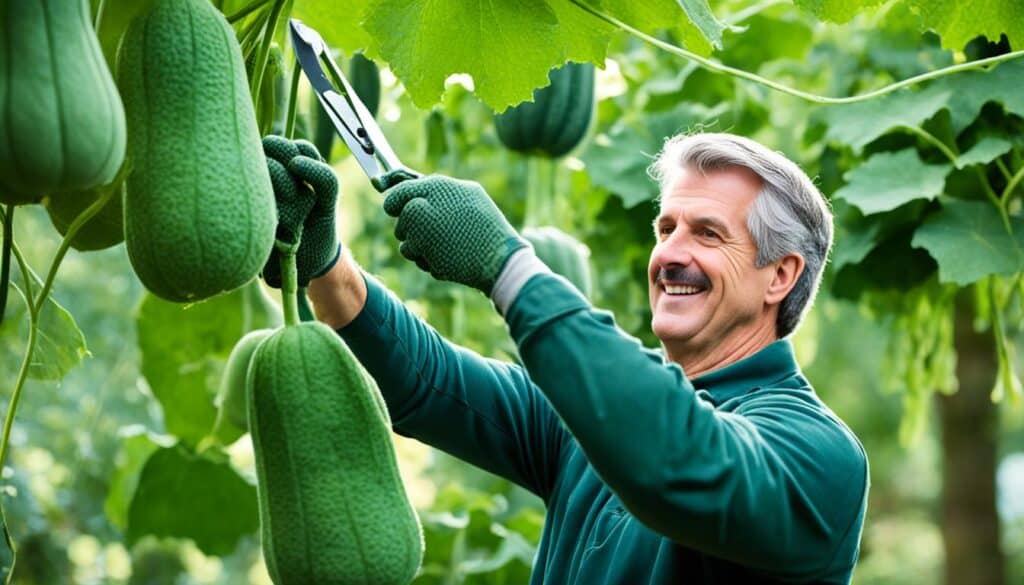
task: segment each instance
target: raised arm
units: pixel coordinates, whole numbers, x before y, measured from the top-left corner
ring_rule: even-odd
[[[363,274],[345,254],[341,262],[326,275],[310,283],[309,292],[318,319],[335,328],[376,381],[386,401],[395,430],[443,450],[470,463],[517,483],[545,499],[552,489],[566,432],[545,398],[530,381],[522,367],[482,357],[467,349],[450,343],[412,313],[379,282]]]

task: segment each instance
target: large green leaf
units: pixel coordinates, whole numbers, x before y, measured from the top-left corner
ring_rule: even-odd
[[[886,0],[794,0],[794,4],[802,9],[812,13],[821,20],[839,23],[847,22],[861,11],[881,4]]]
[[[255,486],[251,485],[236,472],[226,460],[217,460],[193,454],[181,446],[159,448],[150,456],[142,470],[129,509],[126,532],[126,541],[130,546],[146,535],[192,539],[200,550],[209,555],[226,555],[232,553],[241,537],[256,532],[258,525],[258,512]]]
[[[1024,58],[1003,63],[987,71],[968,71],[937,80],[929,89],[936,92],[949,93],[948,107],[950,111],[954,131],[958,134],[975,120],[986,103],[993,102],[1001,104],[1006,111],[1024,117],[1024,91],[1021,91],[1021,81],[1024,77]]]
[[[39,314],[36,344],[28,370],[28,377],[40,380],[59,381],[73,368],[80,364],[85,356],[89,355],[84,337],[71,314],[58,303],[51,293]],[[13,385],[25,354],[29,335],[29,318],[24,294],[18,286],[10,282],[11,289],[3,322],[0,327],[0,369],[11,374],[4,381]]]
[[[186,306],[165,301],[147,292],[137,312],[138,341],[142,356],[141,370],[153,393],[162,406],[166,431],[195,446],[212,427],[216,413],[213,400],[225,360],[231,349],[245,331],[242,289],[197,304]]]
[[[118,435],[120,439],[120,448],[115,460],[115,469],[110,478],[110,487],[104,505],[104,511],[108,520],[115,526],[122,530],[126,529],[129,508],[143,468],[153,452],[162,447],[169,447],[173,445],[173,439],[153,434],[139,424],[120,429]]]
[[[343,2],[316,0],[295,0],[292,11],[292,17],[296,18],[316,30],[331,47],[342,49],[350,54],[360,49],[367,49],[370,44],[370,37],[360,25],[366,14],[370,0],[350,0]]]
[[[958,51],[976,36],[983,35],[994,41],[1005,33],[1014,47],[1024,42],[1024,21],[1021,17],[1021,6],[1019,0],[972,0],[968,2],[960,0],[901,0],[915,13],[919,16],[921,28],[935,30],[941,37],[944,48]],[[863,10],[880,5],[885,0],[795,0],[795,4],[823,20],[835,22],[846,22]]]
[[[960,0],[907,0],[920,14],[923,27],[935,30],[941,37],[943,46],[952,50],[960,50],[976,36],[983,35],[992,41],[997,41],[1004,32],[1014,47],[1024,44],[1024,19],[1022,13],[1020,0],[972,0],[968,2]]]
[[[998,157],[1006,153],[1013,147],[1013,143],[1006,138],[995,136],[990,136],[982,139],[967,151],[957,157],[956,163],[956,167],[960,169],[973,165],[980,164],[988,164]]]
[[[990,274],[1012,274],[1024,271],[1024,219],[1012,218],[1013,234],[1008,233],[998,212],[992,204],[986,202],[957,200],[946,202],[941,210],[928,218],[914,234],[912,245],[926,250],[939,263],[939,278],[941,282],[954,283],[963,286],[974,282]]]
[[[953,167],[949,164],[924,164],[913,147],[895,152],[883,152],[874,155],[864,163],[844,175],[848,183],[834,194],[835,198],[843,199],[856,206],[866,214],[876,213],[891,210],[916,199],[934,199],[942,193],[946,176]]]
[[[426,108],[440,101],[446,78],[455,73],[467,73],[473,77],[476,92],[482,101],[497,111],[531,98],[533,89],[548,84],[548,70],[568,60],[591,61],[603,66],[608,28],[596,23],[594,17],[580,10],[553,10],[545,0],[525,0],[518,2],[466,2],[459,0],[377,0],[363,25],[374,38],[376,49],[403,83],[417,106]],[[581,31],[589,31],[605,40],[573,45],[581,36]]]
[[[707,0],[676,0],[683,9],[690,21],[708,42],[716,49],[722,49],[722,34],[726,27],[723,23],[716,18],[709,7]]]
[[[858,153],[869,143],[893,129],[905,126],[918,126],[948,104],[951,98],[951,90],[934,86],[921,91],[907,90],[894,93],[881,98],[848,105],[830,106],[825,115],[828,126],[826,139],[848,145]]]

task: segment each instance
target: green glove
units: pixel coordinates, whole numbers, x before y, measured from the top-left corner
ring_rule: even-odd
[[[400,253],[436,278],[466,284],[489,294],[506,261],[513,252],[529,245],[519,235],[479,184],[436,175],[401,182],[387,191],[384,206],[385,212],[398,219],[394,233],[401,242]]]
[[[301,244],[295,255],[299,287],[305,287],[310,280],[327,273],[340,257],[341,247],[337,240],[335,225],[335,213],[338,194],[338,181],[331,167],[325,163],[316,148],[306,140],[290,141],[279,136],[269,135],[262,140],[276,201],[278,215],[277,240],[293,244],[301,237]],[[281,288],[280,254],[275,247],[261,273],[269,286]]]

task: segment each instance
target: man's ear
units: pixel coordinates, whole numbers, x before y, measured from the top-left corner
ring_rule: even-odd
[[[792,253],[783,257],[771,265],[774,271],[766,293],[765,302],[770,305],[781,303],[795,285],[805,266],[804,259],[798,254]]]

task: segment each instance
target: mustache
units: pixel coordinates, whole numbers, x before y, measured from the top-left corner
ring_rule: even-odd
[[[701,288],[710,288],[711,284],[707,276],[702,272],[696,268],[679,265],[669,265],[659,269],[655,281],[656,284],[661,284],[666,281],[677,284],[700,287]]]

